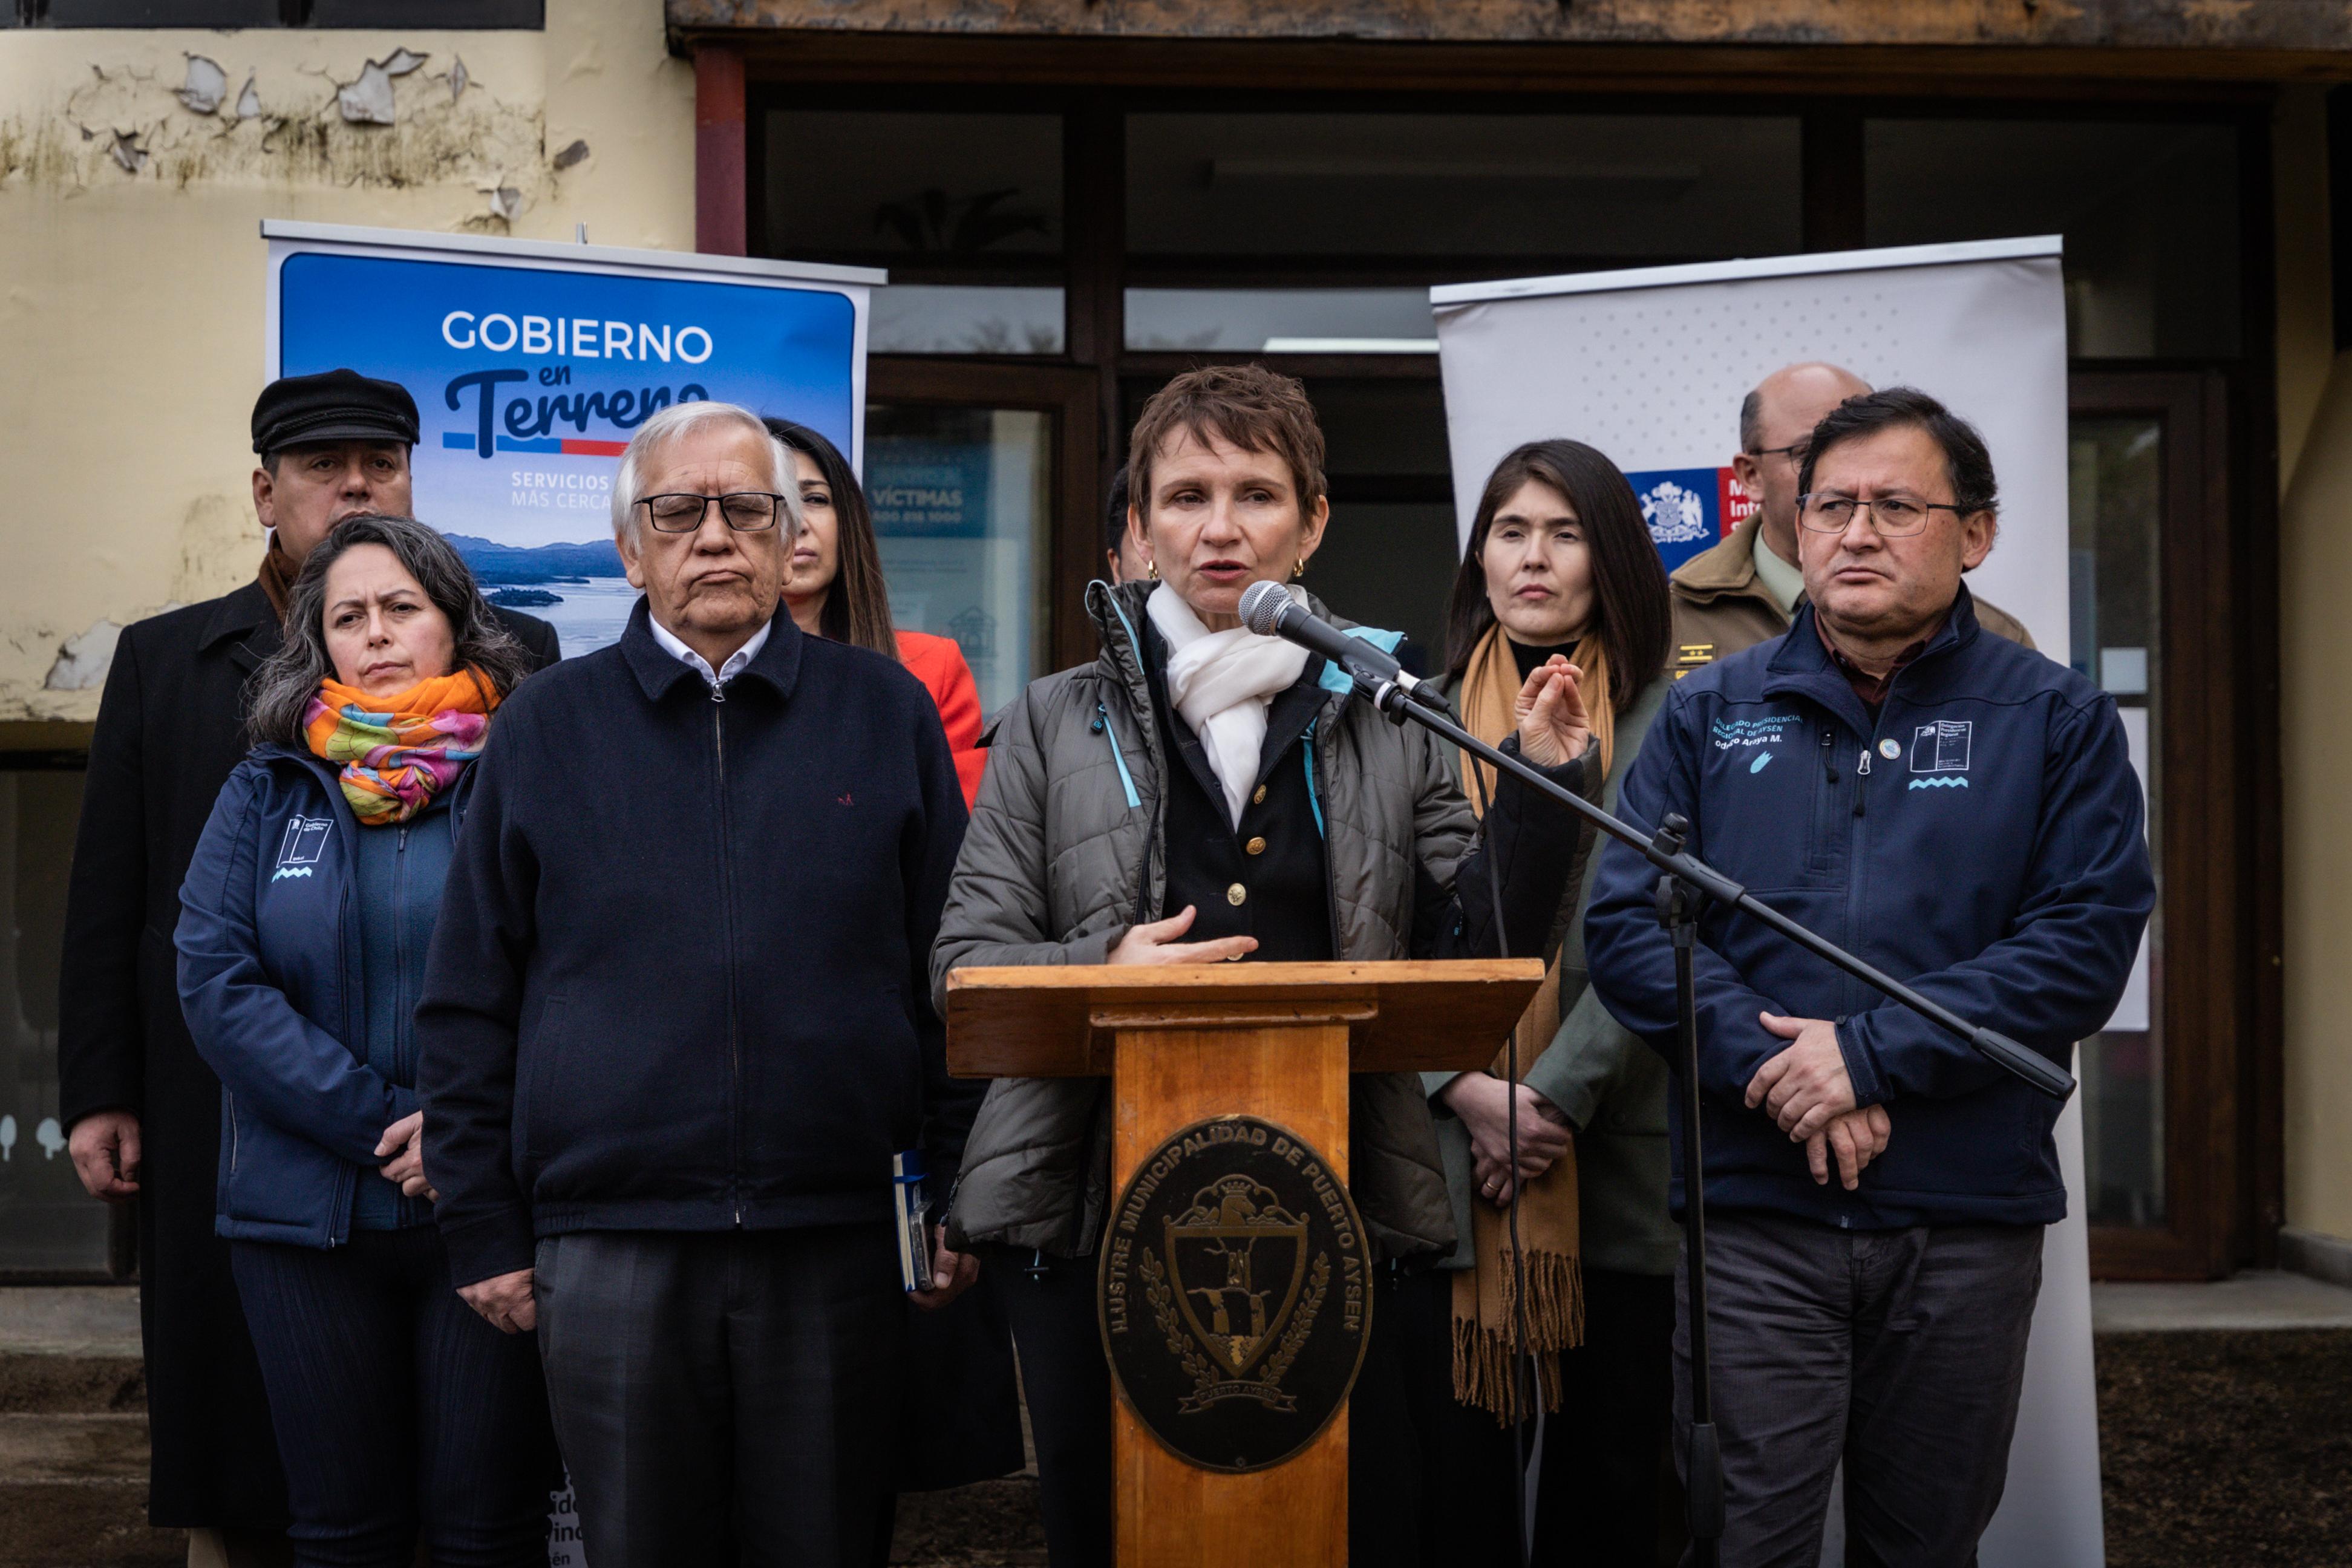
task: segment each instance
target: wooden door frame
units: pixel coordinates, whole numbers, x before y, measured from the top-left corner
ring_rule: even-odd
[[[2240,761],[2249,724],[2250,692],[2237,631],[2249,613],[2250,584],[2230,480],[2229,387],[2220,371],[2080,369],[2070,376],[2070,415],[2159,419],[2165,441],[2158,533],[2159,672],[2157,757],[2165,805],[2155,848],[2162,871],[2163,950],[2158,959],[2166,1224],[2159,1227],[2092,1226],[2093,1274],[2106,1279],[2220,1278],[2239,1264],[2247,1241],[2242,1219],[2256,1162],[2239,1128],[2260,1052],[2251,1031],[2250,962],[2256,925],[2242,868],[2258,830]]]
[[[1038,676],[1092,658],[1097,649],[1094,629],[1085,612],[1085,585],[1101,570],[1095,505],[1080,504],[1102,494],[1097,435],[1099,391],[1097,371],[1051,363],[980,362],[924,356],[875,355],[867,360],[867,401],[950,407],[1034,409],[1055,416],[1048,514],[1049,669],[1035,672]]]

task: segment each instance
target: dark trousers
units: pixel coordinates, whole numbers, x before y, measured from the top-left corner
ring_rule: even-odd
[[[1540,1462],[1528,1484],[1536,1516],[1531,1561],[1542,1568],[1651,1568],[1656,1558],[1672,1387],[1671,1346],[1675,1321],[1671,1279],[1591,1270],[1583,1273],[1585,1342],[1561,1357],[1562,1406],[1543,1419]],[[1429,1561],[1491,1568],[1515,1568],[1521,1561],[1512,1471],[1521,1454],[1538,1452],[1532,1421],[1518,1435],[1489,1413],[1452,1398],[1451,1272],[1433,1277],[1437,1290],[1415,1325],[1416,1358],[1434,1378],[1442,1403],[1425,1418],[1433,1447],[1424,1479],[1439,1527],[1437,1552]]]
[[[542,1239],[536,1254],[539,1332],[557,1432],[575,1485],[586,1560],[596,1568],[705,1567],[732,1562],[810,1568],[862,1568],[872,1560],[894,1479],[893,1440],[899,1401],[907,1310],[891,1227],[880,1223],[751,1233],[577,1232]]]
[[[407,1568],[420,1531],[436,1568],[516,1568],[544,1563],[550,1490],[556,1478],[544,1391],[532,1337],[501,1334],[457,1297],[437,1232],[424,1226],[396,1231],[354,1231],[346,1246],[326,1250],[244,1240],[231,1244],[232,1265],[262,1372],[289,1484],[297,1563],[307,1568]]]
[[[1379,1305],[1397,1351],[1387,1377],[1374,1382],[1370,1358],[1353,1403],[1354,1420],[1376,1419],[1397,1435],[1389,1446],[1391,1459],[1378,1483],[1399,1501],[1390,1503],[1388,1527],[1412,1543],[1415,1563],[1469,1568],[1515,1568],[1520,1563],[1513,1480],[1514,1432],[1486,1411],[1463,1405],[1453,1396],[1451,1335],[1452,1271],[1425,1270],[1403,1276]],[[1351,1521],[1351,1536],[1379,1522]],[[1529,1424],[1523,1441],[1531,1446],[1535,1433]],[[1351,1513],[1359,1491],[1351,1476]],[[1409,1521],[1398,1516],[1403,1507],[1411,1510]]]
[[[1095,1259],[1045,1257],[1003,1247],[984,1248],[983,1270],[999,1270],[1008,1279],[1003,1296],[1013,1331],[1038,1468],[1050,1568],[1111,1568],[1113,1536],[1110,1402],[1115,1396],[1098,1327]],[[1413,1405],[1427,1404],[1427,1387],[1416,1388],[1405,1351],[1412,1339],[1400,1317],[1399,1289],[1384,1267],[1376,1275],[1371,1332],[1349,1409],[1350,1563],[1357,1568],[1425,1563],[1423,1544],[1428,1534],[1420,1479],[1424,1457],[1409,1416]]]
[[[1707,1244],[1714,1407],[1725,1467],[1728,1521],[1720,1559],[1726,1568],[1813,1568],[1819,1560],[1832,1476],[1843,1458],[1849,1568],[1967,1568],[2002,1495],[2042,1259],[2042,1226],[1947,1226],[1865,1233],[1760,1213],[1709,1211]],[[1688,1334],[1679,1312],[1675,1343],[1676,1450],[1687,1424]]]
[[[1584,1269],[1584,1342],[1561,1356],[1562,1408],[1545,1420],[1533,1556],[1536,1564],[1577,1564],[1579,1568],[1650,1568],[1657,1562],[1662,1527],[1670,1543],[1682,1541],[1680,1487],[1672,1485],[1668,1442],[1673,1415],[1673,1338],[1675,1321],[1673,1278]]]

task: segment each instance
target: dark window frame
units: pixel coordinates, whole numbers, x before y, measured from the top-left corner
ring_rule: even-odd
[[[126,1282],[135,1279],[137,1263],[137,1212],[136,1201],[108,1205],[107,1264],[102,1269],[57,1270],[0,1268],[0,1286],[28,1286],[110,1284]],[[87,773],[89,757],[88,749],[48,745],[10,745],[5,726],[0,726],[0,771]]]
[[[235,7],[225,4],[208,19],[158,21],[138,13],[153,9],[139,0],[95,0],[94,8],[114,13],[117,19],[80,17],[60,23],[53,16],[56,0],[9,0],[0,11],[0,27],[61,27],[95,29],[194,28],[287,28],[465,31],[491,30],[537,31],[545,29],[544,0],[260,0],[251,7],[253,15],[229,14]],[[92,0],[73,0],[77,5]]]

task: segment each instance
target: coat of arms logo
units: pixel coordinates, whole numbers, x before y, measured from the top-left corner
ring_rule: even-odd
[[[1654,541],[1661,545],[1688,543],[1707,538],[1705,500],[1700,494],[1668,479],[1640,496],[1639,504],[1644,521]]]
[[[1360,1224],[1343,1184],[1314,1147],[1276,1124],[1251,1116],[1228,1116],[1183,1128],[1142,1159],[1121,1195],[1102,1249],[1100,1303],[1105,1341],[1120,1391],[1147,1429],[1175,1453],[1205,1468],[1245,1471],[1278,1463],[1308,1444],[1345,1401],[1364,1350],[1371,1304],[1370,1260]]]
[[[1164,1221],[1165,1266],[1147,1253],[1141,1268],[1159,1326],[1196,1379],[1195,1392],[1180,1401],[1180,1409],[1196,1409],[1223,1399],[1246,1396],[1283,1411],[1295,1408],[1295,1400],[1278,1386],[1323,1305],[1331,1271],[1328,1254],[1318,1254],[1311,1266],[1315,1284],[1302,1303],[1301,1291],[1310,1271],[1306,1223],[1282,1206],[1274,1191],[1244,1173],[1221,1178],[1197,1193],[1190,1211]],[[1198,1361],[1193,1347],[1206,1349],[1207,1360]]]

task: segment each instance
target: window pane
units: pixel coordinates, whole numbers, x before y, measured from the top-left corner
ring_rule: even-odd
[[[950,637],[959,644],[978,686],[983,711],[993,713],[1048,668],[1046,597],[1053,444],[1053,416],[1038,411],[869,404],[867,410],[864,478],[897,626]]]
[[[1144,258],[1275,256],[1585,258],[1688,258],[1780,253],[1799,248],[1801,220],[1800,123],[1795,118],[1517,114],[1151,113],[1128,119],[1128,248]]]
[[[940,285],[893,285],[874,290],[868,347],[874,353],[929,353],[1059,354],[1065,344],[1065,296],[1062,288]]]
[[[537,29],[543,26],[544,0],[310,0],[310,25],[315,27]]]
[[[2146,790],[2150,842],[2161,844],[2162,782],[2152,764],[2161,753],[2158,546],[2164,431],[2160,421],[2142,415],[2075,417],[2070,433],[2070,662],[2116,697],[2133,763]],[[2106,1226],[2158,1226],[2166,1219],[2162,995],[2162,860],[2156,858],[2159,899],[2123,1001],[2109,1028],[2083,1044],[2081,1058],[2090,1220]]]
[[[1129,351],[1218,351],[1318,353],[1372,352],[1436,352],[1434,331],[1427,289],[1139,289],[1126,290],[1125,344]]]
[[[279,0],[47,0],[47,25],[58,27],[275,27],[281,24]]]
[[[2063,233],[2070,353],[2089,357],[2226,357],[2239,353],[2239,219],[2235,131],[2223,125],[2139,122],[1885,120],[1870,121],[1865,130],[1866,242],[1880,247]]]
[[[75,771],[13,769],[0,757],[0,1272],[103,1272],[109,1266],[109,1208],[88,1198],[74,1172],[58,1119],[58,976],[68,870],[80,802],[82,774]]]
[[[911,258],[925,267],[963,272],[997,259],[1053,258],[1062,247],[1061,120],[1055,115],[780,110],[766,114],[764,184],[767,252],[800,259],[871,259],[902,270]]]

